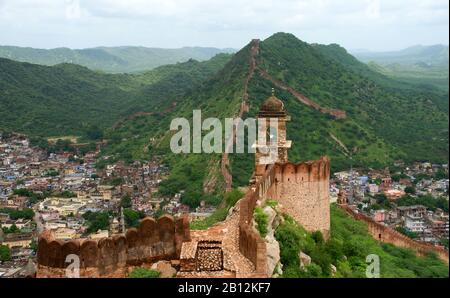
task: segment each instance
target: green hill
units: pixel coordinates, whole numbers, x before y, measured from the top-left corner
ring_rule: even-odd
[[[177,49],[150,48],[142,47],[125,46],[121,47],[103,47],[83,49],[55,48],[57,49],[40,49],[9,46],[0,46],[0,57],[18,61],[50,66],[63,63],[68,63],[81,65],[91,69],[111,73],[140,72],[150,70],[163,65],[184,62],[190,59],[194,59],[200,61],[208,60],[217,54],[222,53],[231,53],[235,50],[229,49],[221,49],[206,47],[185,47]]]
[[[0,128],[33,135],[48,136],[79,135],[83,133],[85,127],[95,125],[103,129],[113,126],[116,122],[137,112],[159,112],[166,107],[170,106],[179,96],[222,67],[225,62],[229,60],[229,55],[221,54],[206,62],[189,61],[172,65],[162,66],[151,71],[140,74],[106,74],[94,72],[84,67],[72,64],[62,64],[51,67],[18,62],[0,58]]]
[[[245,116],[255,116],[261,104],[270,94],[271,87],[275,87],[277,96],[284,101],[288,113],[292,118],[288,125],[288,138],[293,140],[293,146],[289,153],[290,160],[295,162],[303,160],[316,159],[325,154],[330,155],[333,171],[349,167],[349,151],[355,150],[353,157],[354,165],[380,168],[389,165],[395,160],[430,160],[436,162],[446,162],[448,158],[448,93],[429,86],[393,80],[369,68],[337,45],[312,45],[301,41],[291,34],[278,33],[259,43],[259,53],[256,57],[257,67],[248,85],[248,101],[251,109]],[[168,130],[171,118],[183,116],[190,119],[193,108],[202,110],[203,118],[213,116],[221,119],[237,115],[244,93],[245,79],[249,69],[252,42],[232,57],[222,70],[182,97],[174,110],[162,117],[145,116],[126,122],[120,130],[110,130],[107,135],[111,138],[122,142],[112,143],[103,151],[105,155],[111,156],[111,161],[122,159],[144,159],[153,154],[163,154],[171,167],[171,176],[163,184],[161,190],[165,195],[186,189],[186,201],[194,205],[201,199],[219,202],[223,178],[219,170],[221,156],[217,154],[198,154],[174,155],[170,153],[169,143],[172,133]],[[254,158],[253,154],[230,154],[234,187],[247,185],[253,169]],[[329,114],[323,113],[302,103],[290,93],[281,89],[261,73],[260,69],[266,71],[271,77],[305,95],[325,109],[338,109],[346,112],[346,119],[336,119]],[[212,185],[212,192],[204,191],[207,185]]]
[[[293,118],[288,124],[288,138],[293,140],[293,146],[289,152],[290,160],[295,161],[315,159],[324,154],[331,156],[333,170],[349,167],[349,154],[339,146],[335,139],[339,140],[350,150],[356,147],[356,152],[353,156],[354,165],[382,167],[397,159],[412,160],[430,160],[441,162],[448,160],[448,93],[439,90],[427,85],[423,86],[393,80],[373,71],[350,55],[342,48],[336,45],[310,45],[289,34],[279,33],[261,42],[257,63],[273,77],[305,95],[323,107],[343,110],[348,115],[346,119],[336,120],[300,103],[291,93],[278,89],[276,95],[284,101],[288,113]],[[258,74],[250,83],[249,96],[251,107],[249,115],[255,115],[259,107],[273,84]],[[252,159],[234,155],[236,162],[232,170],[236,172],[235,179],[241,186],[248,181],[248,176],[241,178],[243,173],[250,171],[253,165]]]
[[[433,85],[448,92],[449,86],[448,80],[449,78],[449,47],[442,45],[435,45],[431,46],[414,46],[400,51],[386,52],[372,52],[362,51],[354,54],[359,60],[368,64],[373,70],[394,78],[409,82],[425,83]]]
[[[384,65],[395,63],[404,64],[415,64],[421,62],[430,65],[439,65],[448,64],[449,60],[449,47],[444,45],[439,45],[425,46],[417,45],[399,51],[381,52],[360,51],[354,53],[355,57],[364,62],[368,62],[373,61],[379,64]]]

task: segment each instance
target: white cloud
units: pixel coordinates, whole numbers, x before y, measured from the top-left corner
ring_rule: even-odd
[[[0,44],[12,44],[42,47],[54,47],[59,46],[82,47],[105,45],[139,44],[150,46],[175,47],[186,45],[198,45],[228,47],[241,47],[252,38],[257,37],[264,38],[277,31],[288,31],[309,42],[336,42],[351,48],[398,48],[420,43],[448,43],[448,14],[449,5],[447,0],[348,0],[344,1],[324,0],[161,0],[0,0]]]
[[[77,19],[81,18],[82,14],[80,6],[79,0],[66,0],[67,3],[66,8],[66,18],[70,20],[71,19]]]

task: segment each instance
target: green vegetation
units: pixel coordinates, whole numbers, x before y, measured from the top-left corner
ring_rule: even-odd
[[[3,262],[10,261],[11,259],[11,251],[8,246],[4,245],[0,245],[0,261]]]
[[[5,234],[19,233],[22,231],[14,224],[12,225],[8,228],[6,227],[2,227],[2,230],[4,233]]]
[[[20,188],[22,189],[15,189],[13,192],[14,195],[22,196],[27,197],[29,198],[28,203],[33,204],[34,204],[45,199],[47,194],[45,193],[36,193],[32,191],[25,188]]]
[[[15,220],[18,219],[31,219],[33,218],[35,213],[34,213],[33,209],[28,208],[20,209],[22,210],[10,208],[0,208],[0,213],[4,213],[9,215],[11,219]]]
[[[128,274],[128,278],[157,278],[160,276],[160,272],[156,270],[145,268],[139,267],[134,269]]]
[[[210,216],[202,220],[200,220],[194,221],[190,223],[190,228],[193,230],[205,230],[207,229],[214,224],[222,221],[226,219],[228,212],[227,208],[219,208]]]
[[[49,145],[42,137],[71,135],[82,136],[88,141],[98,140],[103,137],[104,130],[137,112],[150,112],[157,111],[162,112],[169,107],[183,94],[188,91],[217,70],[229,59],[228,55],[222,54],[206,62],[200,62],[192,60],[174,65],[163,66],[141,74],[105,74],[92,71],[84,67],[73,64],[62,64],[51,67],[18,62],[0,58],[0,98],[0,127],[5,130],[11,130],[28,134],[34,137],[33,141],[44,147]],[[70,146],[70,140],[58,140],[58,146]]]
[[[132,203],[131,199],[129,195],[124,195],[126,196],[122,197],[121,202],[121,207],[124,208],[130,208],[132,207]]]
[[[331,237],[326,243],[318,233],[313,234],[308,232],[291,218],[285,216],[285,220],[277,229],[275,235],[280,244],[281,258],[284,273],[283,277],[332,277],[331,264],[337,267],[334,277],[365,277],[366,265],[366,255],[375,254],[380,257],[380,271],[381,277],[449,277],[448,266],[444,263],[434,254],[430,254],[425,257],[417,257],[413,251],[384,243],[379,243],[368,234],[366,223],[352,219],[336,206],[331,205]],[[300,269],[299,251],[311,256],[312,264],[302,269]]]
[[[428,210],[436,211],[437,208],[439,208],[448,214],[449,210],[449,200],[443,197],[435,198],[433,196],[429,195],[422,196],[416,197],[412,197],[407,195],[395,201],[398,206],[404,206],[421,205],[425,206]]]
[[[98,231],[99,230],[105,230],[109,229],[109,214],[106,212],[93,212],[89,211],[84,214],[83,213],[83,217],[88,223],[88,227],[87,232],[90,233],[94,233]]]
[[[440,45],[435,45],[431,46],[415,46],[400,51],[392,52],[369,52],[355,53],[355,56],[360,60],[368,64],[370,68],[387,76],[407,82],[416,82],[419,84],[427,84],[435,86],[444,90],[448,91],[449,87],[448,82],[448,76],[449,50],[448,46]]]
[[[328,116],[308,107],[301,103],[289,93],[276,88],[276,96],[282,100],[291,119],[287,124],[287,137],[294,142],[289,152],[289,159],[294,162],[315,159],[327,154],[331,159],[332,172],[350,167],[348,154],[332,137],[338,138],[349,150],[356,148],[353,158],[353,165],[366,167],[381,168],[399,159],[406,161],[427,160],[438,162],[448,162],[448,93],[430,86],[400,81],[386,77],[374,71],[347,53],[345,49],[337,45],[311,45],[301,41],[290,34],[278,33],[261,42],[258,65],[269,71],[270,75],[297,90],[324,107],[344,110],[347,114],[347,119],[335,120]],[[268,96],[273,84],[256,74],[249,84],[250,112],[245,116],[254,117],[262,103]],[[231,154],[234,186],[247,185],[254,166],[254,156],[245,154]]]
[[[411,231],[404,227],[397,227],[396,230],[401,233],[405,235],[410,238],[415,239],[419,237],[420,236],[416,233]]]
[[[145,216],[145,214],[141,212],[133,210],[134,209],[126,208],[128,209],[124,209],[123,213],[125,218],[125,222],[127,227],[137,227],[139,224],[140,219],[144,218]]]
[[[268,226],[268,216],[261,207],[256,207],[254,211],[254,218],[257,225],[256,227],[260,234],[263,239],[267,234],[268,230],[267,224]]]

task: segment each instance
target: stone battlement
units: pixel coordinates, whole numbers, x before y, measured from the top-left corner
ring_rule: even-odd
[[[78,256],[80,261],[80,276],[93,277],[103,277],[121,275],[127,266],[135,266],[160,260],[170,260],[179,258],[182,242],[190,240],[189,222],[187,217],[175,219],[167,214],[156,220],[149,217],[142,220],[138,228],[130,228],[125,235],[121,234],[97,240],[85,239],[80,239],[65,241],[53,239],[50,233],[45,232],[40,236],[38,246],[38,277],[46,277],[65,276],[65,268],[70,264],[65,262],[67,257],[72,254]]]
[[[267,198],[280,202],[281,210],[293,217],[309,231],[321,231],[327,239],[329,235],[330,225],[329,198],[329,184],[330,166],[329,159],[325,156],[318,160],[303,162],[296,164],[290,162],[268,165],[263,175],[257,179],[239,203],[240,212],[239,231],[239,251],[254,264],[258,276],[271,276],[267,271],[266,244],[257,231],[253,227],[253,214],[259,200],[262,204]]]
[[[266,198],[278,201],[282,212],[290,215],[308,231],[321,231],[326,240],[329,236],[330,228],[329,186],[330,168],[330,162],[328,156],[323,156],[318,160],[308,161],[295,164],[289,162],[282,164],[275,164],[274,171],[274,181],[265,194]]]
[[[421,256],[425,256],[429,252],[433,252],[437,254],[439,258],[448,264],[449,262],[449,253],[445,249],[429,244],[418,242],[382,224],[375,221],[368,216],[355,211],[345,205],[337,205],[344,210],[355,219],[366,222],[368,225],[368,230],[372,237],[380,242],[384,242],[393,244],[397,246],[402,247],[413,249],[417,254]]]
[[[330,162],[328,156],[322,156],[319,160],[315,160],[302,162],[295,164],[290,162],[284,163],[279,163],[275,164],[275,173],[276,182],[314,182],[326,180],[329,180],[330,170]]]

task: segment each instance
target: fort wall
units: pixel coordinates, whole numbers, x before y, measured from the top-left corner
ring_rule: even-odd
[[[239,212],[240,216],[239,223],[239,251],[254,264],[257,277],[268,277],[266,254],[267,256],[266,244],[259,234],[260,233],[253,228],[253,214],[258,200],[262,200],[274,181],[275,174],[274,165],[270,165],[262,177],[253,185],[250,188],[243,198],[239,203]]]
[[[371,218],[363,214],[356,212],[347,206],[345,205],[337,205],[341,208],[354,218],[366,222],[368,225],[368,230],[371,235],[375,239],[382,242],[390,243],[396,246],[401,247],[413,249],[420,256],[425,256],[427,253],[432,252],[436,253],[439,257],[442,260],[448,264],[449,262],[449,253],[445,249],[429,244],[418,242],[386,226],[380,223],[376,222]]]
[[[83,239],[64,241],[52,239],[51,235],[45,233],[39,238],[37,259],[38,263],[38,277],[64,277],[66,269],[70,262],[66,263],[67,256],[71,254],[78,255],[80,262],[80,277],[123,277],[128,266],[135,266],[160,260],[170,260],[179,258],[182,242],[190,240],[189,222],[187,216],[176,219],[168,215],[164,215],[157,220],[149,217],[142,220],[138,228],[130,228],[125,235],[117,235],[97,240]]]
[[[277,163],[273,165],[268,165],[264,173],[249,190],[240,202],[240,217],[239,246],[240,252],[254,264],[258,273],[267,276],[266,251],[265,241],[253,227],[253,214],[258,201],[262,203],[268,199],[279,201],[281,211],[291,216],[309,231],[321,231],[325,239],[328,239],[330,232],[329,181],[330,169],[328,157],[323,157],[319,160],[303,162],[298,164],[289,163]]]
[[[266,195],[269,198],[280,202],[280,207],[281,211],[291,216],[308,231],[321,231],[325,239],[328,239],[330,232],[329,183],[330,169],[329,159],[325,157],[320,158],[322,159],[294,164],[289,162],[275,165],[275,183],[272,184]]]

